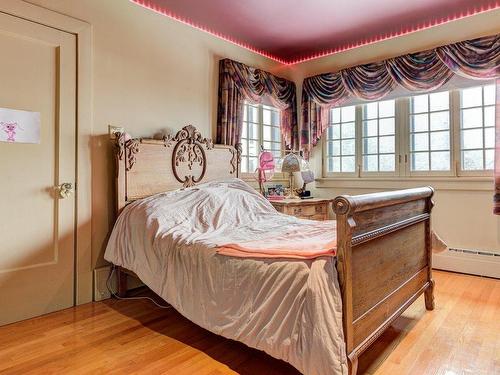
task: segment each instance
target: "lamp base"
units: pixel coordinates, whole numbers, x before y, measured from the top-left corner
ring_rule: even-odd
[[[300,197],[296,192],[293,185],[293,173],[289,173],[289,189],[288,194],[285,195],[285,199],[300,199]]]

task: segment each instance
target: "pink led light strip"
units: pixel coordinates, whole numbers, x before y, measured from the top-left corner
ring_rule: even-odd
[[[293,65],[346,51],[368,45],[424,30],[468,17],[500,8],[500,0],[498,0],[485,6],[475,6],[459,13],[450,16],[432,20],[428,20],[416,25],[404,27],[401,30],[380,34],[376,36],[364,39],[358,42],[349,43],[321,52],[315,53],[307,57],[289,60],[282,59],[267,52],[252,46],[250,44],[240,41],[198,24],[186,18],[178,16],[167,9],[159,6],[148,0],[130,0],[131,2],[187,25],[243,48],[285,65]]]

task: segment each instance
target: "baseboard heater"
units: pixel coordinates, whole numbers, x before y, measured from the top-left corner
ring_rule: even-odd
[[[496,278],[500,278],[500,252],[481,250],[454,248],[450,248],[446,251],[441,253],[437,253],[433,255],[433,268],[438,269],[482,276]]]

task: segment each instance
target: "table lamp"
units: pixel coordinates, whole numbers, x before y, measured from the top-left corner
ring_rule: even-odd
[[[285,173],[289,173],[289,193],[284,198],[291,199],[296,199],[300,198],[295,191],[293,184],[293,173],[301,171],[301,161],[298,155],[292,153],[288,153],[283,159],[281,165],[281,172]]]

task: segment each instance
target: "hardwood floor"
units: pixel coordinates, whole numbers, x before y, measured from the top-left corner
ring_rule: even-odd
[[[236,342],[219,337],[196,326],[171,309],[163,310],[146,301],[123,301],[110,300],[84,305],[0,328],[0,374],[128,374],[223,375],[227,374],[258,375],[298,375],[297,371],[287,364]],[[381,375],[386,374],[441,374],[445,375],[466,374],[500,374],[500,280],[441,272],[435,272],[436,286],[436,309],[430,313],[425,311],[423,298],[419,298],[360,359],[359,374]]]

